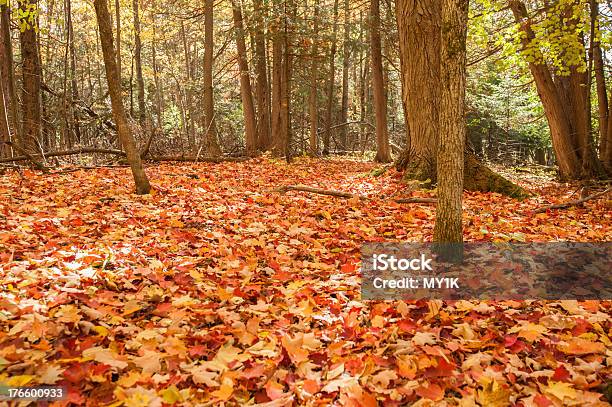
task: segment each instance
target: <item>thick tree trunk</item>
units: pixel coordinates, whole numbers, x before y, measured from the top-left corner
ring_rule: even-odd
[[[42,119],[41,112],[40,96],[41,92],[41,82],[37,40],[36,15],[31,13],[32,8],[36,11],[37,4],[37,0],[19,0],[20,24],[22,28],[20,31],[20,40],[22,59],[22,74],[23,78],[22,103],[23,109],[22,114],[23,118],[22,123],[22,148],[29,153],[34,153],[38,151],[38,144],[40,140]]]
[[[350,49],[350,15],[349,0],[344,0],[344,28],[343,51],[342,91],[341,114],[340,123],[348,123],[349,97],[349,78],[350,58],[351,54]],[[341,150],[346,150],[348,138],[347,137],[349,129],[348,126],[341,126],[339,134],[339,142]]]
[[[217,137],[215,122],[214,97],[213,92],[213,62],[214,47],[213,26],[214,22],[213,17],[213,10],[214,0],[205,0],[204,8],[205,18],[205,44],[203,74],[203,78],[204,88],[203,92],[204,114],[204,145],[206,153],[214,157],[221,155],[221,149]]]
[[[270,96],[268,80],[268,70],[266,60],[266,46],[264,21],[266,20],[266,11],[262,4],[262,0],[254,0],[254,11],[256,20],[255,43],[256,94],[257,106],[257,147],[262,151],[269,149],[271,144]]]
[[[380,11],[379,0],[371,0],[370,5],[370,40],[372,71],[372,85],[374,97],[374,105],[376,124],[377,153],[375,159],[377,162],[386,163],[392,161],[389,143],[387,121],[387,101],[384,86],[380,30]]]
[[[541,55],[536,55],[534,62],[530,62],[529,66],[548,121],[552,142],[560,172],[561,178],[568,180],[591,176],[594,172],[598,171],[590,139],[590,119],[587,83],[586,76],[573,67],[569,77],[561,77],[555,82],[549,68],[542,61]],[[528,48],[536,36],[531,26],[532,22],[529,17],[524,3],[520,0],[511,0],[509,5],[516,21],[520,25],[522,33],[521,40],[524,48]]]
[[[99,29],[105,68],[114,119],[117,126],[119,139],[125,151],[127,159],[130,165],[135,182],[137,194],[148,194],[150,191],[150,184],[142,165],[141,159],[124,109],[118,69],[115,57],[116,55],[114,50],[110,15],[107,6],[106,0],[94,0],[94,3]]]
[[[404,170],[405,178],[437,183],[437,165],[441,82],[445,79],[440,77],[441,7],[441,0],[398,0],[396,9],[399,35],[402,82],[402,97],[406,114],[407,137],[405,149],[395,165],[400,170]],[[464,189],[489,192],[498,192],[518,198],[526,196],[526,192],[481,164],[474,155],[464,150],[463,154],[464,164]]]
[[[434,231],[434,241],[445,243],[463,243],[462,214],[462,201],[464,170],[464,152],[467,129],[465,121],[466,43],[468,7],[468,0],[442,0],[441,53],[441,104],[439,116],[439,123],[440,135],[438,139],[437,166],[438,184],[437,188],[438,198]]]
[[[245,127],[246,151],[248,156],[254,156],[257,150],[257,126],[253,98],[252,89],[250,81],[250,75],[247,58],[247,52],[245,42],[245,35],[243,25],[241,7],[237,0],[232,0],[232,6],[235,32],[237,49],[237,55],[240,72],[240,84],[243,112]]]
[[[138,110],[138,120],[141,126],[144,127],[146,118],[145,95],[145,88],[142,67],[142,47],[139,10],[139,0],[133,0],[134,39],[134,54],[137,88]]]
[[[440,0],[397,0],[396,7],[399,35],[402,78],[403,101],[407,113],[406,124],[409,137],[406,141],[406,149],[398,161],[398,168],[405,171],[406,177],[422,181],[436,181],[436,154],[438,134],[438,113],[440,101],[439,93],[440,73],[440,44],[441,4]]]
[[[311,82],[309,98],[309,116],[310,120],[309,151],[312,156],[318,155],[318,50],[319,8],[319,0],[314,0],[314,14],[313,41],[311,57]]]
[[[5,83],[0,83],[0,158],[9,157],[10,153],[9,145],[4,142],[11,142],[11,134],[9,126],[6,105],[7,105],[5,95]]]
[[[323,155],[328,155],[330,151],[330,142],[331,138],[334,101],[335,70],[335,59],[337,47],[337,36],[338,4],[338,0],[334,0],[333,21],[333,25],[331,42],[329,76],[328,81],[327,96],[326,121],[325,123],[326,127],[323,140]]]

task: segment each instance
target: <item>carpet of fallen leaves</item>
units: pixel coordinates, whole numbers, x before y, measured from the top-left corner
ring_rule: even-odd
[[[427,301],[365,302],[360,300],[359,249],[363,241],[431,241],[435,208],[430,205],[399,205],[380,197],[431,196],[431,192],[411,191],[393,169],[378,177],[372,175],[375,164],[344,160],[313,161],[301,158],[291,165],[263,158],[242,163],[155,165],[147,169],[155,190],[151,196],[135,196],[128,168],[100,168],[43,175],[29,171],[0,175],[0,381],[11,386],[62,385],[68,388],[67,404],[146,406],[179,405],[257,405],[436,406],[610,406],[603,394],[610,389],[612,358],[610,302],[513,302]],[[466,240],[568,241],[609,241],[612,237],[609,200],[592,201],[579,208],[533,215],[529,211],[546,204],[567,201],[576,189],[533,176],[522,183],[537,195],[521,202],[493,194],[466,193]],[[347,200],[298,192],[279,194],[271,190],[286,184],[302,184],[372,196],[374,200]]]

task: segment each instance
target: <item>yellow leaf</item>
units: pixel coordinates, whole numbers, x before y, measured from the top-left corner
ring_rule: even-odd
[[[160,394],[164,401],[169,404],[174,404],[178,402],[182,402],[183,398],[177,387],[173,385],[162,391]]]
[[[108,336],[109,332],[109,331],[106,327],[102,326],[96,326],[92,328],[99,336],[104,337]]]
[[[226,401],[232,396],[234,390],[233,385],[234,387],[234,384],[231,378],[226,377],[223,381],[221,386],[219,390],[213,392],[212,395],[217,398],[221,400]]]
[[[479,403],[483,406],[492,407],[504,407],[510,405],[509,396],[510,398],[510,391],[499,384],[497,381],[494,380],[484,385],[482,390],[478,390],[478,395],[477,399]]]
[[[553,396],[557,398],[563,402],[564,398],[576,399],[577,393],[575,389],[573,389],[571,383],[557,382],[551,382],[548,386],[543,389],[543,392]]]
[[[17,375],[19,376],[14,376],[7,379],[6,383],[5,383],[7,387],[19,387],[24,386],[34,379],[35,377],[36,376],[28,375]]]

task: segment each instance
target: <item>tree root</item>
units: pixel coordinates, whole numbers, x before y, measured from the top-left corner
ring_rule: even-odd
[[[559,209],[566,209],[571,207],[580,205],[585,202],[596,199],[600,197],[604,196],[612,191],[612,186],[604,191],[591,195],[581,199],[566,202],[566,203],[545,206],[533,211],[534,214],[547,212],[548,210]]]
[[[303,185],[287,185],[289,186],[284,186],[274,189],[273,192],[284,193],[291,191],[298,191],[305,192],[348,199],[357,198],[361,200],[371,200],[372,198],[366,196],[354,194],[346,192],[316,188]],[[415,203],[420,204],[433,204],[438,201],[434,198],[404,198],[402,199],[391,199],[392,202],[403,204]]]

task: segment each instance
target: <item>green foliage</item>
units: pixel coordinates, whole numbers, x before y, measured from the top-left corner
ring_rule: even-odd
[[[32,4],[25,0],[18,0],[19,6],[15,11],[14,19],[18,22],[19,27],[22,32],[30,30],[38,31],[38,27],[36,23],[36,19],[38,14],[38,8],[37,4]],[[9,0],[3,0],[7,2]]]

